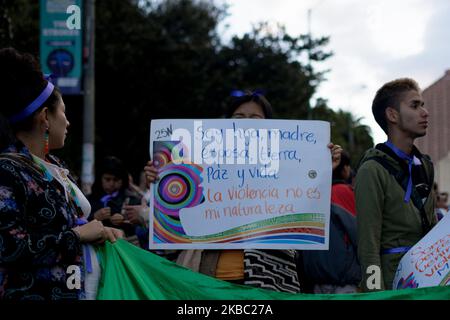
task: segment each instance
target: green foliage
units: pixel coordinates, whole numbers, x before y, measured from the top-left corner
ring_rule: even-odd
[[[350,112],[339,110],[336,112],[327,107],[326,100],[322,99],[318,99],[316,105],[312,110],[312,118],[316,120],[323,120],[331,122],[331,140],[333,143],[341,145],[350,155],[352,167],[356,167],[365,151],[373,146],[373,140],[371,135],[371,131],[369,127],[361,124],[361,118],[356,119]]]
[[[227,14],[227,8],[205,0],[189,0],[143,1],[131,0],[107,1],[97,0],[96,5],[96,150],[97,160],[106,155],[113,154],[125,160],[132,172],[136,175],[148,158],[149,126],[150,119],[167,118],[213,118],[222,117],[224,108],[229,102],[229,93],[234,89],[263,89],[275,110],[275,117],[289,119],[305,119],[310,107],[310,101],[324,77],[324,73],[315,71],[307,61],[318,63],[328,58],[332,53],[326,50],[329,39],[325,37],[314,39],[307,35],[291,36],[281,25],[272,30],[268,24],[262,23],[245,35],[233,37],[229,43],[223,43],[218,33],[217,26]],[[39,50],[39,9],[37,1],[15,0],[1,0],[0,16],[7,18],[0,20],[0,46],[13,46],[20,50],[37,54]],[[327,107],[325,100],[320,100],[312,110],[312,118],[332,121],[332,141],[340,144],[351,151],[355,156],[372,144],[368,128],[360,125],[359,121],[346,112],[335,112]],[[72,135],[64,152],[70,164],[80,167],[82,127],[82,97],[66,96],[65,100],[72,125]]]

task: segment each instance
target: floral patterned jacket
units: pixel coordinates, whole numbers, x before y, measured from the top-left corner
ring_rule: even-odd
[[[19,142],[0,153],[0,299],[29,300],[44,300],[77,299],[82,298],[83,279],[74,278],[83,275],[82,266],[82,251],[79,238],[76,233],[71,230],[75,225],[76,219],[79,214],[77,207],[71,202],[66,200],[63,187],[54,179],[45,175],[41,168],[35,164],[31,155],[27,148]],[[49,156],[49,161],[60,166],[63,166],[55,157]]]

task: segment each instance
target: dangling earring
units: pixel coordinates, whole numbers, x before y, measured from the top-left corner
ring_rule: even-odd
[[[47,155],[49,152],[49,130],[47,129],[44,134],[44,155]]]

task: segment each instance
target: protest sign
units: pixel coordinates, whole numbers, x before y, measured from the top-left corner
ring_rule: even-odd
[[[447,214],[430,232],[404,255],[399,264],[393,284],[394,289],[414,288],[434,286],[443,286],[450,285],[450,214]]]
[[[150,248],[167,249],[239,249],[248,248],[271,249],[303,249],[324,250],[328,249],[328,240],[331,182],[331,154],[327,147],[330,137],[330,127],[328,122],[318,121],[217,119],[213,120],[155,120],[151,121],[150,151],[154,164],[159,169],[159,179],[152,187],[150,222]]]

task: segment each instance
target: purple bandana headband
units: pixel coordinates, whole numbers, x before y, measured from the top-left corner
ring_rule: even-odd
[[[119,192],[117,191],[111,194],[107,194],[100,199],[100,203],[101,201],[103,205],[105,207],[107,207],[108,202],[112,199],[118,196],[119,194]]]
[[[9,122],[12,124],[16,123],[25,119],[36,111],[49,97],[53,91],[54,87],[54,86],[49,80],[46,87],[43,91],[42,91],[40,95],[23,110],[20,113],[16,114],[9,118]]]
[[[238,98],[244,96],[251,96],[255,97],[256,96],[260,96],[265,94],[264,90],[258,89],[252,92],[250,91],[248,91],[248,93],[244,91],[240,90],[234,90],[229,94],[233,97]]]

